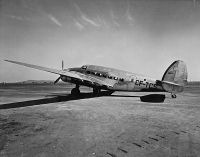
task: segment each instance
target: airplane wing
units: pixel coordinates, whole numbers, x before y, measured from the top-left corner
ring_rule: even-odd
[[[77,74],[73,74],[73,73],[61,70],[51,69],[53,68],[48,68],[36,65],[24,63],[15,61],[7,60],[5,60],[5,61],[21,65],[35,69],[36,69],[52,73],[62,75],[68,76],[74,78],[81,79]]]
[[[9,60],[5,60],[5,61],[20,65],[21,65],[35,69],[36,69],[52,73],[64,76],[67,76],[68,77],[77,79],[83,82],[85,81],[88,82],[93,85],[99,86],[103,86],[112,87],[114,86],[115,82],[106,82],[95,77],[94,77],[87,75],[77,72],[71,71],[67,71],[54,69],[40,66],[26,63],[15,61]]]

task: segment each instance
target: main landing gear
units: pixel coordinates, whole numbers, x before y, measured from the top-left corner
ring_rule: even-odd
[[[81,86],[77,85],[76,86],[76,87],[71,90],[71,95],[75,96],[79,96],[80,95],[80,91],[79,87]]]
[[[176,94],[171,93],[171,97],[174,98],[178,97],[176,95]]]
[[[96,96],[100,95],[101,90],[97,88],[93,88],[93,95]]]
[[[77,84],[76,83],[76,87],[71,90],[71,95],[76,96],[80,96],[80,91],[79,87],[81,87]],[[101,92],[101,89],[97,88],[93,88],[93,95],[95,96],[99,96]]]

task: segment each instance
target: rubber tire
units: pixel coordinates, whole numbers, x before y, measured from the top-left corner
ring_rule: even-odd
[[[100,95],[101,90],[96,88],[93,88],[93,95],[97,96]]]
[[[171,96],[172,98],[176,98],[177,97],[176,94],[172,94]]]
[[[73,88],[71,91],[71,95],[75,96],[79,96],[80,95],[80,91],[79,88]]]

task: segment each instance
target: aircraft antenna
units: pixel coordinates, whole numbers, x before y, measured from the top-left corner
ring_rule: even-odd
[[[62,71],[64,68],[64,61],[62,59]]]

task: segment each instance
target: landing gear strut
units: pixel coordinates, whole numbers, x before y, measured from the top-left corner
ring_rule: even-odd
[[[175,93],[174,95],[172,92],[171,96],[172,98],[176,98],[177,97]]]
[[[76,83],[76,87],[71,90],[71,95],[75,96],[79,96],[80,94],[79,84],[78,86]]]

